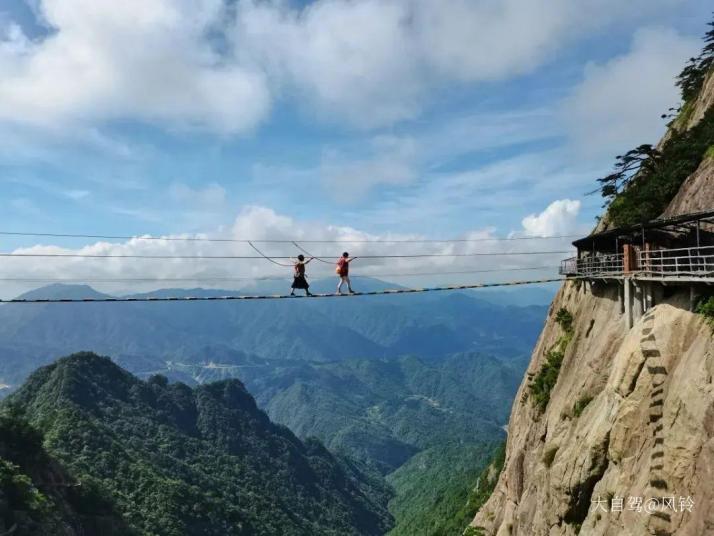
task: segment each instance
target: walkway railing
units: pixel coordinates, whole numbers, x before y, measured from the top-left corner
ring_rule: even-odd
[[[666,278],[671,277],[693,276],[710,277],[714,276],[714,246],[642,251],[638,257],[639,271],[649,276]]]
[[[621,276],[623,272],[623,263],[624,259],[623,254],[610,254],[600,256],[588,257],[580,259],[573,257],[562,261],[559,272],[562,275],[570,276],[593,277],[612,277]]]
[[[639,251],[634,260],[636,265],[626,272],[624,268],[624,254],[611,254],[591,256],[580,259],[574,257],[562,261],[559,272],[562,275],[574,277],[591,277],[596,278],[621,277],[628,275],[643,277],[672,278],[693,277],[714,278],[714,246]]]

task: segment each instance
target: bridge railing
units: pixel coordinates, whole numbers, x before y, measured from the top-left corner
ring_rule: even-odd
[[[627,275],[668,278],[687,277],[714,277],[714,246],[651,250],[643,250],[638,252],[635,258],[635,265],[628,271]],[[574,257],[561,261],[559,273],[566,276],[601,278],[614,277],[621,277],[625,275],[623,254],[606,254],[585,257],[580,259]]]
[[[714,246],[697,247],[640,251],[638,258],[639,271],[647,276],[658,277],[710,277],[714,276]]]
[[[623,272],[624,258],[623,254],[607,254],[578,259],[575,257],[567,259],[561,262],[559,273],[562,275],[566,275],[586,277],[606,277],[621,276]]]

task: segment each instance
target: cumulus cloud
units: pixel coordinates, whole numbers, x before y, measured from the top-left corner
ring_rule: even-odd
[[[679,91],[675,86],[675,78],[688,58],[696,54],[701,45],[696,40],[684,37],[667,28],[647,28],[636,32],[630,49],[627,53],[601,64],[591,63],[586,67],[583,80],[565,102],[563,113],[575,144],[582,153],[594,156],[613,156],[642,143],[654,143],[663,132],[665,125],[660,115],[680,101]]]
[[[170,235],[163,238],[230,238],[238,240],[252,239],[265,255],[276,257],[296,256],[302,251],[289,242],[294,240],[311,254],[324,257],[324,261],[314,261],[308,269],[311,277],[334,277],[333,263],[346,247],[352,255],[364,257],[354,264],[355,276],[373,276],[408,285],[504,280],[555,275],[561,253],[531,255],[527,252],[568,250],[567,240],[553,241],[495,241],[496,232],[494,228],[475,229],[460,235],[464,242],[419,242],[424,236],[406,233],[376,234],[348,227],[295,219],[265,207],[251,206],[243,209],[231,224],[207,233]],[[261,259],[200,259],[209,256],[259,256],[248,244],[241,242],[213,242],[170,240],[150,240],[137,238],[121,242],[100,241],[76,249],[47,244],[15,249],[16,254],[71,254],[120,256],[112,258],[53,258],[15,257],[0,264],[0,278],[49,279],[59,278],[87,282],[105,291],[126,290],[142,290],[165,287],[196,287],[238,288],[260,278],[291,278],[291,266],[281,267]],[[363,256],[436,254],[457,256],[410,258],[367,258]],[[3,285],[4,298],[24,288],[38,287],[39,281],[19,286]],[[198,258],[182,259],[147,259],[123,257],[128,255],[189,256]],[[525,254],[498,256],[472,254],[521,253]],[[259,240],[284,240],[288,243],[266,243]],[[407,274],[429,274],[415,279]],[[525,232],[536,229],[524,223]],[[157,278],[162,281],[140,281],[146,278]],[[282,263],[290,264],[288,259],[277,259]],[[395,240],[399,242],[364,242]],[[312,241],[341,241],[336,243]]]
[[[203,127],[221,133],[235,133],[251,128],[267,114],[270,101],[265,79],[261,72],[225,60],[207,36],[213,26],[221,21],[225,9],[221,0],[151,0],[126,0],[119,3],[105,0],[39,0],[38,9],[50,31],[44,38],[32,42],[14,26],[4,35],[0,48],[0,119],[50,126],[56,122],[85,124],[125,118],[165,124],[174,127]]]
[[[303,98],[322,116],[335,114],[361,126],[376,126],[413,116],[419,108],[419,102],[425,88],[415,51],[409,21],[411,15],[410,2],[374,0],[320,0],[300,9],[293,8],[284,2],[243,1],[238,4],[238,13],[234,37],[236,49],[242,56],[266,68],[277,84],[295,87]]]
[[[559,48],[606,23],[677,4],[680,0],[585,0],[576,3],[569,0],[439,0],[316,0],[302,7],[280,0],[151,0],[36,0],[37,10],[48,30],[44,37],[29,39],[16,24],[5,24],[0,32],[0,120],[28,122],[45,127],[73,122],[94,124],[119,119],[139,120],[173,128],[198,127],[229,135],[249,130],[268,115],[272,101],[279,97],[296,98],[303,110],[310,110],[326,120],[367,127],[383,126],[419,115],[435,86],[452,82],[472,83],[505,79],[533,70],[552,59]]]
[[[581,207],[581,202],[577,200],[563,199],[554,201],[543,211],[539,214],[533,214],[526,216],[522,221],[523,231],[524,236],[542,236],[546,237],[567,235],[575,232],[578,228],[577,218]]]
[[[360,126],[378,126],[413,117],[420,111],[430,91],[441,83],[454,81],[468,83],[501,80],[529,72],[552,60],[559,49],[585,33],[615,20],[676,5],[681,0],[635,0],[625,3],[614,0],[502,0],[498,2],[466,0],[318,0],[301,9],[292,7],[288,2],[247,0],[238,4],[234,40],[238,54],[268,68],[273,80],[297,89],[320,115],[336,115]]]

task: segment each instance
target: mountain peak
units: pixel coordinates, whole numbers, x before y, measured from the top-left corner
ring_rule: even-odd
[[[184,384],[171,384],[159,376],[144,382],[121,369],[109,359],[87,352],[71,355],[37,371],[10,399],[11,404],[23,412],[34,426],[45,431],[54,454],[81,480],[112,481],[112,492],[125,519],[141,533],[226,535],[251,534],[311,534],[315,526],[332,527],[335,533],[375,535],[385,533],[392,521],[385,507],[368,502],[366,490],[372,485],[363,474],[347,467],[326,451],[307,447],[287,428],[273,424],[238,380],[227,380],[192,389]],[[175,529],[165,533],[167,519]],[[143,489],[137,498],[136,489]]]
[[[109,295],[98,292],[89,285],[81,284],[72,284],[54,283],[27,292],[19,296],[18,299],[75,299],[92,298],[97,299],[110,297]]]

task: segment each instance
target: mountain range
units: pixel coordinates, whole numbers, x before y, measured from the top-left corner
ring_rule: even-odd
[[[301,441],[285,427],[273,424],[238,380],[226,380],[194,388],[178,383],[171,384],[159,376],[143,382],[109,360],[87,352],[67,357],[37,371],[3,403],[44,433],[45,448],[67,468],[79,486],[95,486],[111,499],[126,522],[140,534],[159,534],[168,536],[249,534],[342,535],[382,535],[392,523],[384,505],[389,492],[385,484],[361,472],[354,463],[337,457],[316,440]]]
[[[388,506],[392,516],[379,514],[383,529],[393,523],[393,536],[410,535],[416,523],[431,525],[436,535],[460,512],[476,476],[504,436],[503,428],[529,353],[546,314],[545,305],[514,305],[520,293],[489,293],[487,301],[476,292],[456,291],[432,294],[377,296],[332,300],[46,304],[0,305],[0,383],[11,384],[16,388],[36,369],[63,355],[88,350],[108,355],[116,364],[152,385],[160,383],[157,374],[171,382],[165,388],[199,390],[238,379],[274,423],[287,427],[307,445],[317,438],[339,460],[359,469],[358,481],[370,481],[366,495],[383,510]],[[106,296],[85,285],[52,285],[27,293],[25,298],[77,298]],[[141,296],[212,296],[237,292],[211,289],[162,289]],[[378,280],[359,281],[365,291],[395,286]],[[244,289],[248,293],[281,291],[274,282],[262,282],[259,289]],[[21,394],[35,391],[37,383],[31,382],[20,389]],[[543,294],[524,295],[524,302],[538,301]]]
[[[535,341],[544,316],[545,306],[501,306],[479,299],[475,293],[452,292],[439,294],[360,297],[342,300],[317,300],[241,302],[33,304],[0,304],[0,384],[18,385],[36,368],[62,355],[88,350],[112,356],[133,372],[165,368],[166,360],[192,364],[215,361],[216,354],[246,355],[247,359],[290,360],[318,362],[337,361],[353,357],[380,358],[411,354],[430,356],[472,351],[514,356],[526,355]],[[25,294],[24,298],[99,297],[104,295],[85,285],[50,285]],[[163,289],[142,295],[158,296],[179,294],[201,296],[236,292],[200,289],[180,290]],[[361,282],[370,289],[394,285],[374,280]]]

